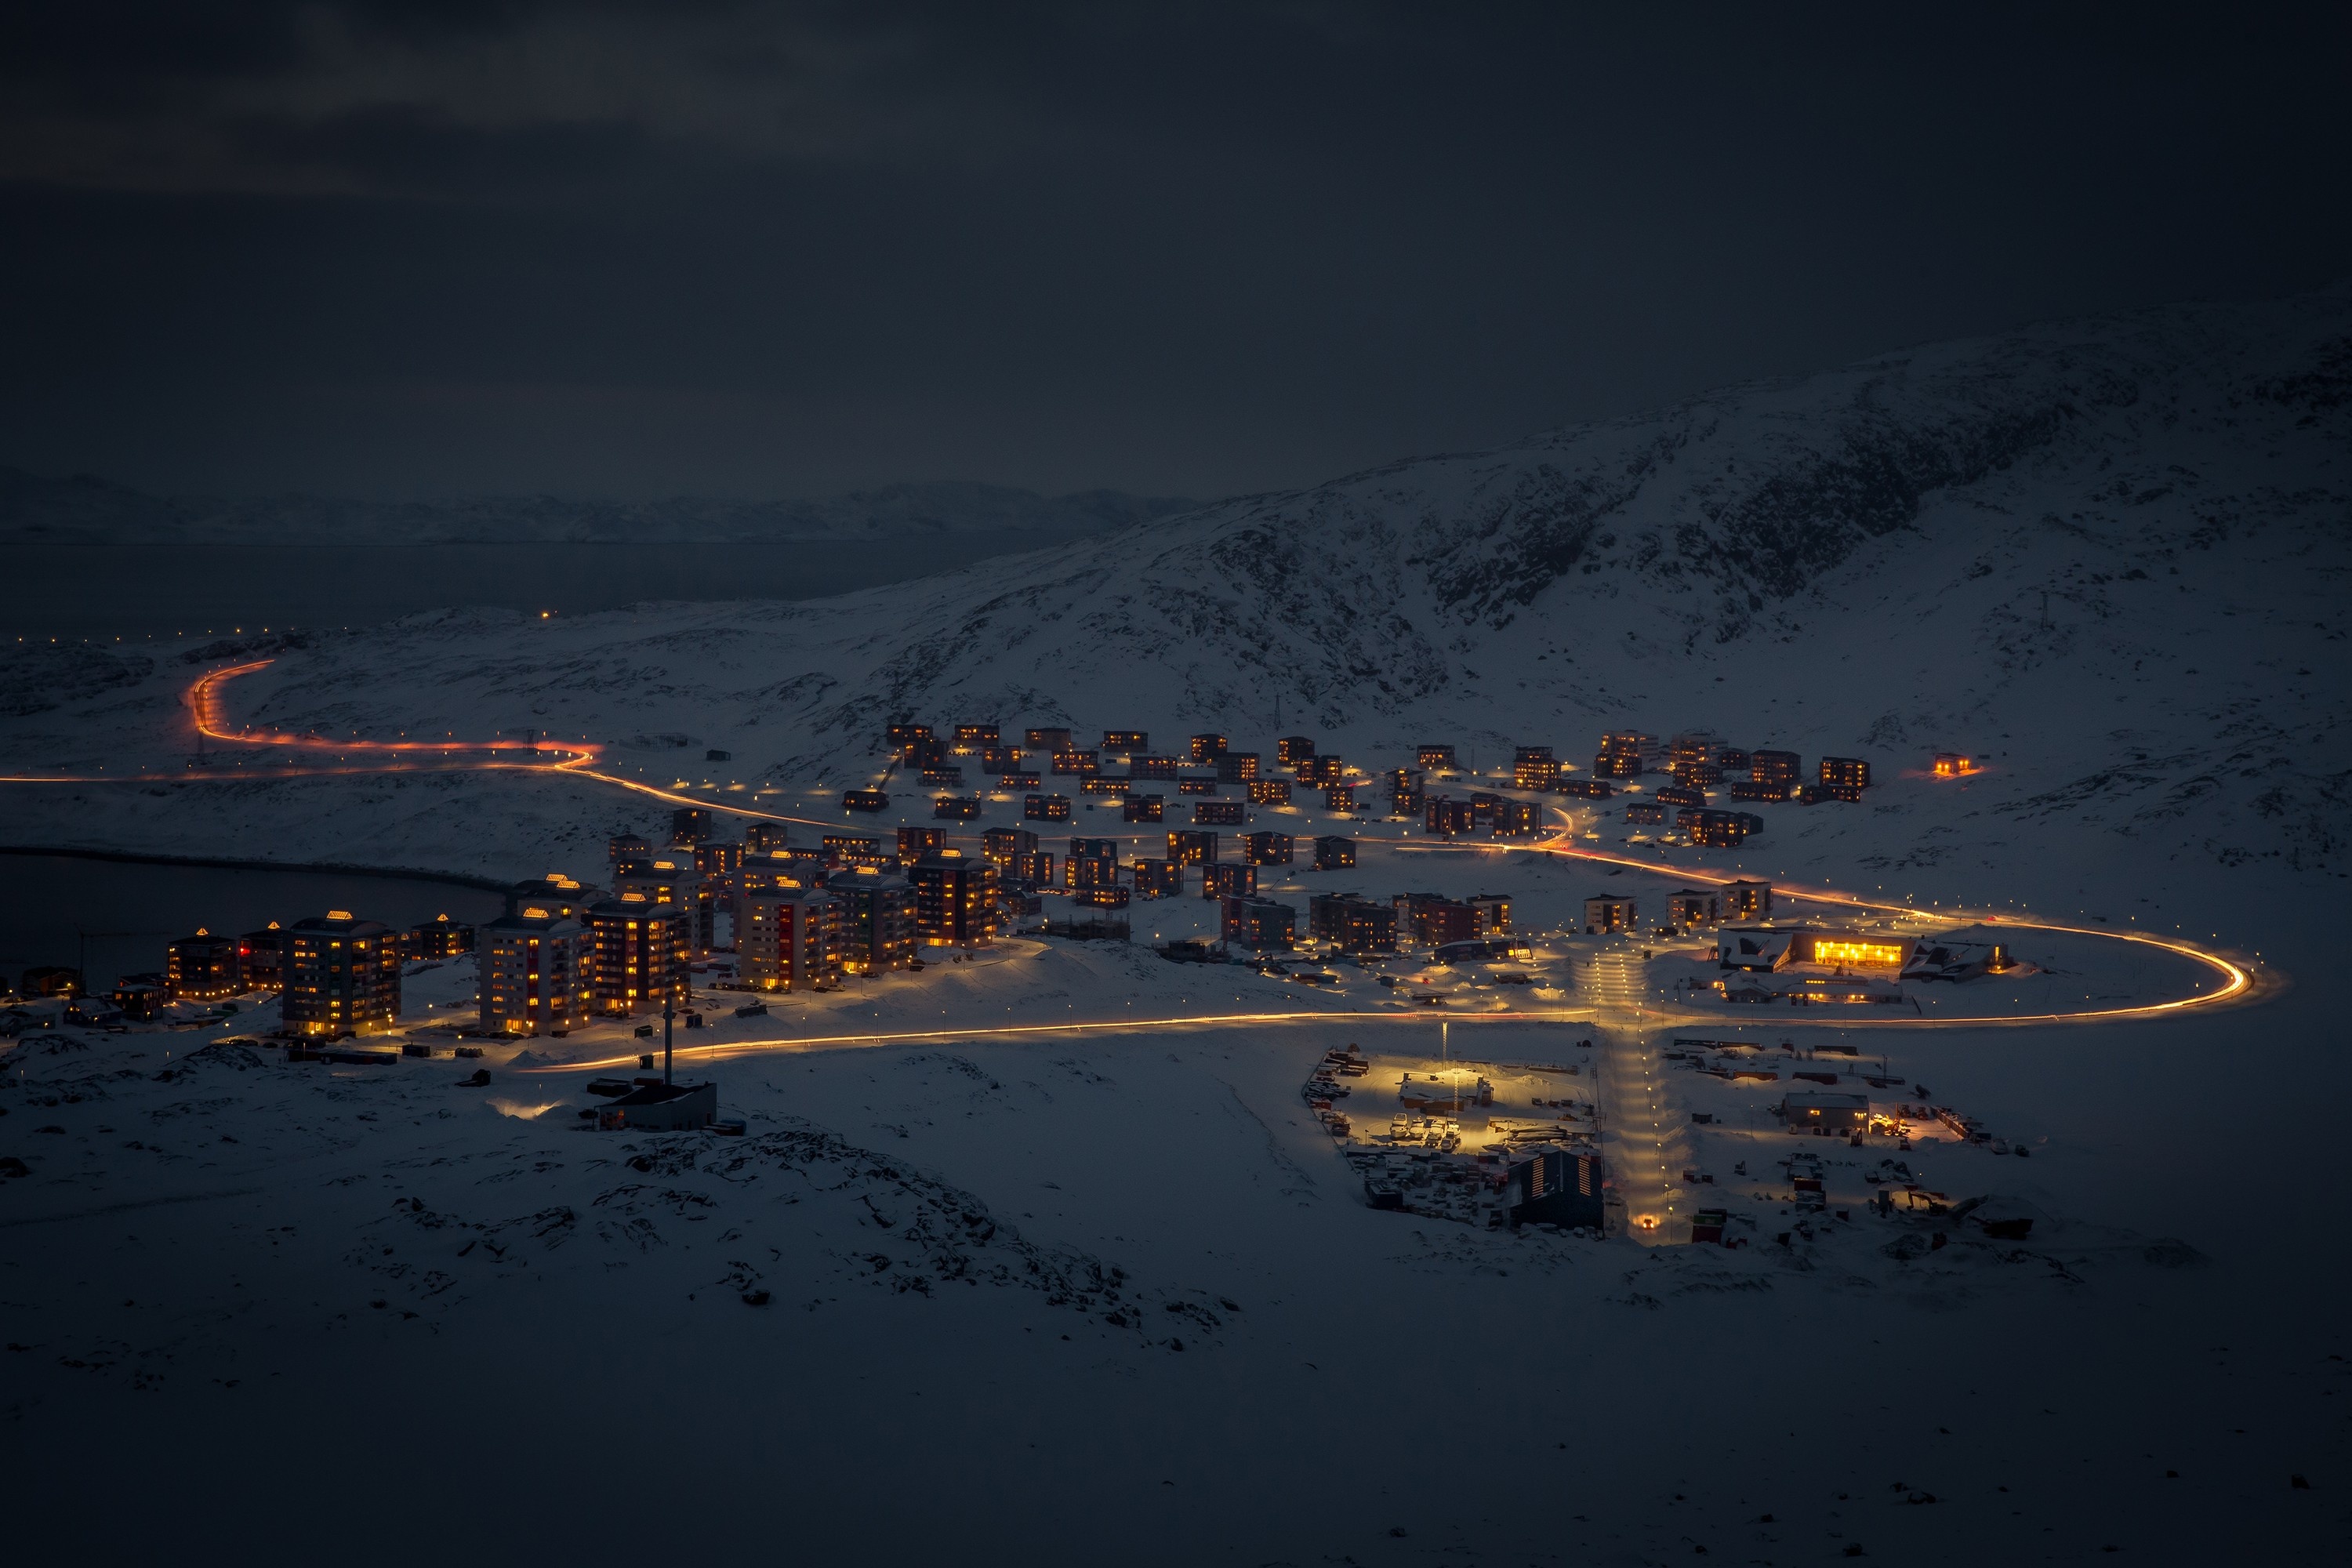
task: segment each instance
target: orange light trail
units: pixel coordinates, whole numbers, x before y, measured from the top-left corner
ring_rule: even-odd
[[[1360,1023],[1427,1023],[1431,1010],[1348,1010],[1224,1014],[900,1031],[884,1031],[750,1040],[676,1047],[674,1055],[717,1061],[731,1056],[778,1051],[878,1046],[925,1041],[1037,1037],[1204,1026],[1307,1025],[1347,1021]],[[1591,1008],[1444,1015],[1450,1023],[1590,1022]],[[640,1054],[533,1068],[550,1073],[635,1068]]]
[[[431,770],[432,763],[408,759],[447,758],[446,769],[524,771],[588,778],[662,801],[753,819],[829,827],[838,823],[732,805],[654,786],[593,767],[602,749],[593,743],[562,744],[509,741],[391,742],[343,740],[230,729],[221,720],[220,689],[226,682],[268,667],[274,660],[263,659],[206,672],[187,691],[196,731],[206,739],[237,744],[347,753],[385,754],[401,760],[378,764],[274,768],[235,774],[247,778],[314,776]],[[1947,918],[2138,943],[2187,958],[2217,973],[2222,984],[2212,992],[2135,1006],[2011,1016],[1788,1021],[1786,1026],[1855,1028],[1996,1027],[2155,1017],[2250,996],[2255,988],[2252,973],[2226,957],[2187,942],[2147,932],[2084,927],[1995,912],[1954,910]],[[788,1048],[810,1044],[1119,1029],[1202,1024],[1286,1023],[1350,1017],[1370,1020],[1427,1017],[1424,1012],[1232,1015],[1150,1021],[1117,1020],[899,1035],[827,1037],[803,1041],[688,1048],[704,1052],[751,1048]],[[1555,837],[1531,843],[1418,844],[1374,837],[1370,841],[1404,853],[1464,850],[1485,854],[1537,853],[1606,864],[1720,886],[1749,878],[1575,847],[1566,822]],[[1876,901],[1840,891],[1779,883],[1792,899],[1923,919],[1932,917],[1912,905]],[[184,781],[186,774],[127,774],[0,776],[0,783],[44,784]],[[1528,1011],[1462,1016],[1464,1021],[1542,1020],[1584,1016],[1581,1013]],[[1700,1021],[1716,1016],[1685,1009],[1650,1008],[1660,1017]],[[533,760],[506,760],[499,752],[525,752]]]

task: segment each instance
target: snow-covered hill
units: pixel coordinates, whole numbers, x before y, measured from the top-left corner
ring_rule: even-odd
[[[1604,727],[1713,728],[1738,742],[1864,755],[1889,777],[1948,747],[1991,754],[1990,818],[2047,819],[2138,835],[2176,851],[2343,870],[2347,783],[2345,581],[2352,539],[2352,290],[2272,305],[2180,307],[1923,349],[1796,381],[1729,389],[1652,416],[1568,429],[1490,452],[1429,458],[836,601],[656,605],[554,623],[460,609],[320,642],[284,659],[242,697],[271,721],[369,733],[530,726],[619,742],[650,734],[733,752],[732,778],[833,784],[868,772],[888,719],[1224,729],[1259,742],[1303,730],[1355,762],[1392,765],[1416,742],[1551,743],[1581,759]]]
[[[308,641],[236,691],[246,717],[330,733],[544,731],[610,742],[617,766],[806,790],[868,777],[892,718],[1227,731],[1260,749],[1294,730],[1366,766],[1395,765],[1428,739],[1496,759],[1509,743],[1548,743],[1585,761],[1603,728],[1712,728],[1737,743],[1864,756],[1892,780],[1948,747],[1990,756],[1995,771],[1970,787],[1971,826],[1917,791],[1880,791],[1865,833],[1848,813],[1829,837],[1865,868],[1984,867],[2061,845],[2343,874],[2348,777],[2345,584],[2352,539],[2352,289],[2270,305],[2179,307],[1918,350],[1799,380],[1729,389],[1654,415],[1556,432],[1491,452],[1429,458],[831,601],[674,604],[551,621],[465,608]],[[8,756],[26,770],[108,761],[110,730],[76,715],[129,711],[188,678],[184,663],[65,649],[22,656],[9,678]],[[1830,830],[1793,808],[1780,844]]]

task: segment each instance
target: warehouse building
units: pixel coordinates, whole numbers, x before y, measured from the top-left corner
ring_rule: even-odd
[[[1602,1229],[1603,1173],[1599,1155],[1548,1149],[1510,1167],[1506,1177],[1504,1208],[1510,1225],[1548,1224],[1569,1229]]]

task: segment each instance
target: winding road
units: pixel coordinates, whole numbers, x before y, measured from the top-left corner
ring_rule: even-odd
[[[209,670],[192,682],[184,696],[194,734],[216,744],[284,752],[316,759],[236,771],[237,777],[326,776],[404,771],[498,771],[554,774],[588,780],[673,805],[698,807],[751,819],[838,829],[839,819],[796,816],[650,785],[601,767],[597,744],[507,740],[381,741],[333,738],[239,726],[226,714],[225,693],[232,682],[269,667],[275,660],[257,659]],[[2213,980],[2177,997],[2131,1005],[1987,1017],[1872,1016],[1775,1017],[1780,1026],[1888,1029],[1997,1028],[2149,1019],[2252,999],[2259,994],[2254,974],[2230,957],[2181,938],[2020,917],[2013,914],[1937,908],[1937,918],[2141,944],[2191,961]],[[1142,1027],[1229,1026],[1352,1021],[1410,1021],[1426,1015],[1391,1010],[1299,1009],[1294,1011],[1074,1021],[1053,1024],[856,1035],[780,1037],[772,1040],[688,1047],[696,1055],[1013,1035],[1127,1030]],[[1475,847],[1488,852],[1538,853],[1720,886],[1738,878],[1577,847],[1566,812],[1554,837],[1522,844]],[[1776,889],[1797,902],[1921,919],[1917,906],[1779,882]],[[1619,1008],[1575,1007],[1454,1016],[1456,1024],[1601,1020]],[[1665,1005],[1643,996],[1635,1018],[1645,1028],[1723,1021],[1720,1013]],[[0,784],[188,782],[187,773],[0,776]],[[1440,847],[1391,843],[1390,847],[1428,854]],[[593,1069],[619,1065],[617,1060],[580,1065]]]

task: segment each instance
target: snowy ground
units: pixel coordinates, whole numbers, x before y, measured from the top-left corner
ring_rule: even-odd
[[[217,1539],[267,1561],[746,1554],[831,1560],[1410,1564],[2063,1561],[2337,1563],[2352,1526],[2336,978],[2346,859],[2340,295],[2267,313],[2258,332],[2200,311],[1933,351],[1488,454],[1414,463],[1073,549],[817,605],[665,605],[541,623],[462,610],[297,645],[32,649],[0,667],[0,757],[10,774],[119,781],[6,784],[11,840],[524,875],[600,869],[607,834],[659,827],[668,805],[593,779],[516,773],[238,778],[268,758],[190,760],[182,695],[197,672],[261,652],[278,661],[231,690],[237,721],[370,740],[530,730],[598,743],[605,772],[685,797],[888,834],[830,804],[876,773],[889,719],[1147,726],[1161,744],[1212,726],[1261,753],[1295,729],[1370,771],[1452,740],[1492,767],[1516,741],[1582,761],[1602,729],[1713,727],[1734,743],[1866,757],[1881,781],[1864,805],[1778,806],[1744,852],[1639,846],[1618,816],[1580,819],[1578,845],[1658,869],[1381,842],[1352,874],[1297,873],[1276,889],[1507,891],[1559,997],[1466,982],[1440,1014],[1342,964],[1329,988],[1104,946],[1025,943],[688,1034],[745,1137],[614,1138],[579,1130],[586,1080],[642,1045],[611,1030],[492,1053],[480,1090],[447,1058],[351,1068],[160,1035],[28,1037],[6,1057],[0,1187],[0,1433],[46,1557],[154,1560]],[[1444,1016],[1447,1054],[1507,1067],[1580,1058],[1628,1212],[1725,1206],[1738,1247],[1504,1233],[1375,1211],[1298,1089],[1329,1047],[1427,1063]],[[1668,893],[1699,871],[1832,889],[1962,921],[1990,914],[2194,937],[2256,974],[2243,1005],[2032,1028],[1969,1019],[2178,998],[2211,973],[2149,948],[2017,927],[2031,975],[1923,989],[1912,1020],[1681,1004],[1690,949],[1569,936],[1591,892]],[[1868,1071],[1873,1102],[1952,1105],[2030,1156],[1959,1144],[1918,1121],[1908,1150],[1787,1135],[1765,1113],[1806,1072]],[[1875,1216],[1869,1176],[2036,1221],[2014,1242],[1945,1216]],[[1207,903],[1137,904],[1138,936],[1205,930]],[[1916,777],[1945,746],[1990,756],[1965,784]],[[1822,1211],[1800,1211],[1788,1159],[1820,1162]],[[466,972],[445,966],[415,997],[461,1004]],[[1757,1053],[1677,1052],[1676,1037],[1755,1040]],[[1220,1027],[1148,1023],[1206,1010],[1263,1016]],[[1309,812],[1253,826],[1329,831]]]

